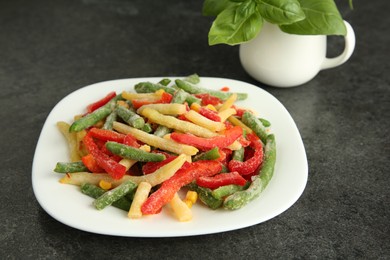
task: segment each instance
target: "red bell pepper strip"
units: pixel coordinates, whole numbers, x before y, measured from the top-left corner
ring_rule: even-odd
[[[245,147],[249,146],[251,142],[244,137],[242,135],[238,140],[242,146],[242,147],[246,148]]]
[[[126,135],[110,130],[95,128],[91,128],[89,132],[92,136],[92,137],[105,141],[112,141],[116,142],[123,143],[124,139]]]
[[[196,97],[201,99],[201,104],[204,106],[209,105],[207,104],[216,105],[222,103],[221,99],[220,99],[217,97],[211,95],[207,93],[202,93],[200,94],[195,94]]]
[[[167,153],[163,152],[158,152],[164,154],[166,157],[166,159],[162,161],[158,162],[149,162],[145,163],[142,167],[142,171],[144,175],[149,174],[154,172],[166,164],[167,164],[175,159],[178,156],[171,155]]]
[[[209,119],[213,121],[220,122],[221,120],[221,119],[217,112],[207,108],[201,107],[199,110],[199,114],[200,114]]]
[[[171,139],[175,141],[180,143],[194,146],[202,150],[207,150],[211,149],[215,147],[224,148],[230,145],[235,141],[241,136],[243,132],[241,127],[236,126],[229,129],[225,130],[224,134],[217,136],[209,138],[204,138],[200,137],[190,134],[177,133],[175,132],[171,133]]]
[[[123,177],[126,172],[126,167],[120,164],[114,160],[110,158],[107,154],[103,153],[98,147],[94,141],[91,135],[89,133],[84,137],[83,141],[87,149],[96,161],[96,163],[115,179],[119,179]]]
[[[212,176],[203,176],[199,177],[196,181],[197,185],[203,187],[211,189],[215,189],[222,186],[233,184],[241,186],[245,185],[247,181],[237,172],[231,172],[227,173],[222,173]]]
[[[88,169],[90,172],[95,173],[100,173],[104,172],[104,168],[103,170],[100,166],[99,167],[96,161],[93,157],[92,154],[88,154],[84,156],[81,159],[83,163]]]
[[[139,148],[141,145],[138,143],[136,138],[130,134],[128,134],[124,137],[123,144],[137,148]]]
[[[161,187],[155,192],[151,194],[141,207],[142,214],[155,214],[167,203],[171,200],[176,192],[180,190],[180,188],[190,183],[198,178],[202,176],[211,176],[216,174],[221,171],[222,167],[218,161],[199,161],[195,162],[186,164],[180,169],[169,179],[162,183]]]
[[[234,105],[231,107],[234,108],[236,111],[235,117],[236,116],[238,117],[241,118],[244,112],[249,110],[241,108],[239,108]]]
[[[87,106],[87,112],[90,113],[103,106],[109,102],[112,98],[116,97],[116,92],[113,91],[109,93],[106,96],[99,100]]]
[[[228,163],[228,167],[230,171],[236,171],[242,175],[249,175],[256,171],[257,168],[259,167],[263,160],[263,147],[262,143],[259,139],[255,134],[248,134],[247,137],[251,142],[250,146],[254,151],[253,155],[249,158],[242,162],[236,160],[232,160]]]
[[[153,101],[142,99],[136,99],[132,100],[132,104],[135,109],[137,109],[142,106],[148,104],[166,103],[170,103],[173,97],[172,95],[166,92],[163,92],[160,99],[159,100]]]

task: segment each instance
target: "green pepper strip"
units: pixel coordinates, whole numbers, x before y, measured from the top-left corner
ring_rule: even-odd
[[[220,152],[218,147],[216,147],[202,153],[198,154],[195,157],[194,155],[193,161],[206,160],[215,160],[220,158],[221,156]]]

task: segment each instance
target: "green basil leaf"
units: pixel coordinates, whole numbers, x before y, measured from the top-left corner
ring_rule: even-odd
[[[333,0],[299,0],[302,8],[307,18],[292,24],[280,26],[281,30],[287,33],[293,34],[308,35],[346,35],[346,28],[342,18],[338,10],[336,5]]]
[[[229,7],[233,5],[236,5],[236,3],[234,3],[229,0],[205,0],[203,4],[202,14],[205,16],[216,16],[221,12]]]
[[[254,38],[258,33],[260,31],[263,24],[263,20],[256,7],[258,6],[254,0],[248,0],[237,5],[231,6],[220,13],[215,20],[212,25],[210,29],[208,37],[209,41],[209,45],[222,44],[234,45],[242,43],[250,40]]]
[[[278,25],[285,24],[290,24],[304,19],[305,15],[302,9],[298,0],[258,0],[259,8],[260,13],[263,18],[271,23],[278,24]]]

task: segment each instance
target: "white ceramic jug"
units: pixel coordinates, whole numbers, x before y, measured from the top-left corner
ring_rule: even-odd
[[[250,76],[259,81],[265,84],[277,87],[292,87],[304,84],[316,76],[320,70],[332,68],[340,65],[347,61],[353,53],[355,45],[355,37],[354,30],[348,22],[344,21],[347,29],[347,33],[345,37],[345,47],[343,53],[334,58],[326,58],[327,38],[325,35],[300,35],[288,34],[281,31],[278,26],[268,23],[264,23],[262,30],[257,37],[247,43],[241,44],[239,52],[241,64]]]

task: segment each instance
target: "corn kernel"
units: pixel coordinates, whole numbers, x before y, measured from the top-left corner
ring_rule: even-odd
[[[104,180],[100,180],[99,183],[99,185],[102,189],[107,190],[111,189],[112,185],[110,182]]]
[[[192,202],[193,204],[196,203],[198,197],[198,193],[194,191],[188,191],[186,195],[186,196],[185,200],[187,201],[188,200]]]
[[[163,95],[164,91],[165,93],[164,89],[160,89],[156,91],[155,94],[159,96]]]
[[[122,106],[126,108],[129,108],[129,104],[126,102],[122,100],[120,100],[116,102],[118,106]]]
[[[210,104],[209,104],[205,107],[207,108],[214,111],[217,111],[217,109],[215,108],[216,107]]]
[[[198,112],[199,112],[199,111],[201,107],[200,105],[196,103],[192,103],[190,107],[190,109],[195,111]]]
[[[185,199],[184,202],[187,206],[188,208],[192,208],[193,202],[191,200]]]

